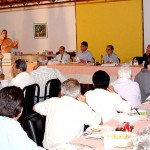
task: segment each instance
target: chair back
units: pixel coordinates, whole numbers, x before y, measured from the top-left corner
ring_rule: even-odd
[[[36,143],[37,143],[38,146],[43,146],[42,143],[44,137],[45,127],[45,123],[46,117],[39,115],[41,114],[35,113],[31,115],[30,115],[25,118],[24,119],[22,123],[22,126],[23,128],[27,133],[29,137],[30,138]]]
[[[23,110],[23,115],[22,113],[23,117],[25,117],[32,114],[34,112],[32,108],[33,107],[35,103],[34,104],[35,98],[36,95],[37,101],[36,103],[40,102],[39,101],[40,88],[38,84],[33,84],[28,86],[27,86],[23,89],[25,100]]]
[[[139,56],[137,56],[132,59],[132,63],[134,63],[135,60],[138,61],[138,64],[142,64],[143,60],[143,57]]]
[[[45,86],[44,99],[44,100],[48,98],[54,97],[58,97],[58,96],[60,89],[60,80],[58,79],[52,79],[48,81]]]

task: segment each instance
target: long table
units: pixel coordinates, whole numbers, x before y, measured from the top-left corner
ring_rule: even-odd
[[[80,137],[71,141],[71,144],[77,144],[88,145],[88,146],[96,148],[96,150],[104,150],[104,145],[102,140],[100,139],[88,139],[82,136],[83,137]],[[147,121],[146,119],[142,119],[138,121],[134,123],[133,122],[134,128],[132,132],[136,134],[139,130],[149,125],[150,125],[150,121]],[[113,119],[113,120],[110,121],[104,124],[104,125],[108,125],[114,128],[116,128],[119,123],[119,121]],[[144,103],[139,107],[144,108],[150,108],[150,102],[146,102]],[[113,148],[110,150],[124,150],[127,148]]]
[[[80,83],[87,84],[92,84],[92,76],[96,71],[101,70],[106,71],[110,76],[110,78],[111,82],[117,79],[117,73],[120,66],[109,67],[95,66],[91,63],[92,64],[59,64],[55,65],[53,64],[49,64],[48,67],[54,68],[59,70],[66,78],[73,78],[77,79]],[[140,71],[142,67],[140,66],[133,67],[135,66],[131,67],[132,71],[132,77],[134,78],[139,71],[140,73]],[[33,70],[33,65],[34,67],[35,63],[28,63],[27,72],[29,72]]]

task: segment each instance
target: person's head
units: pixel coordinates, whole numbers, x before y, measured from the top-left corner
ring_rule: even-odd
[[[111,55],[113,53],[114,49],[113,45],[107,45],[106,49],[106,53],[109,55]]]
[[[86,41],[82,41],[84,42],[81,42],[81,51],[83,52],[87,50],[88,48],[88,43]]]
[[[149,55],[150,55],[150,44],[149,44],[146,49],[146,54]]]
[[[64,54],[65,50],[65,47],[64,46],[60,46],[59,51],[60,54]]]
[[[22,59],[19,59],[15,61],[15,63],[13,67],[13,71],[16,75],[20,73],[21,72],[26,72],[27,66],[26,61]]]
[[[93,75],[92,80],[95,88],[101,89],[105,89],[106,90],[108,88],[110,80],[110,79],[109,75],[104,71],[100,70],[98,71],[96,71]]]
[[[144,68],[150,70],[150,56],[148,56],[148,57],[144,64]]]
[[[1,35],[3,38],[7,38],[7,30],[3,29],[1,32]]]
[[[80,89],[81,91],[80,86],[80,85],[78,81],[75,79],[69,78],[71,79],[68,79],[61,84],[61,95],[65,96],[69,96],[75,98],[77,98],[80,93]]]
[[[42,55],[40,57],[39,55],[37,62],[39,66],[46,66],[48,64],[48,60],[46,56]]]
[[[20,116],[21,116],[24,102],[24,96],[23,92],[19,87],[13,86],[8,86],[10,87],[6,87],[0,90],[0,116],[3,116],[13,118],[17,120]]]
[[[121,78],[125,78],[130,79],[131,78],[131,74],[132,72],[130,67],[128,66],[123,66],[119,68],[118,73],[118,77]]]

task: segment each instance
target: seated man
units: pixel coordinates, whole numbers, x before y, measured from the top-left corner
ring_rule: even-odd
[[[139,85],[138,83],[131,80],[131,68],[127,66],[122,66],[124,67],[120,67],[120,69],[118,71],[118,76],[119,78],[112,84],[114,88],[115,91],[124,99],[128,101],[128,102],[132,107],[133,108],[138,108],[141,103],[141,94],[140,90]]]
[[[2,87],[2,88],[7,86],[11,86],[13,85],[21,88],[22,89],[27,86],[35,83],[34,79],[32,77],[29,73],[26,72],[27,66],[26,61],[22,59],[17,59],[19,60],[16,60],[14,65],[12,69],[13,69],[12,72],[16,75],[11,81],[7,80],[3,80],[1,81]]]
[[[114,48],[112,45],[108,45],[106,48],[106,53],[108,53],[104,55],[103,59],[104,63],[118,63],[118,57],[114,52],[113,54]]]
[[[94,87],[96,89],[87,92],[85,93],[86,99],[87,104],[96,112],[100,114],[102,116],[103,122],[106,122],[112,119],[115,115],[117,111],[126,113],[130,113],[131,107],[128,103],[127,101],[122,100],[122,98],[117,94],[112,91],[108,91],[113,89],[109,89],[110,76],[105,72],[100,70],[96,72],[95,72],[92,78]]]
[[[59,54],[52,60],[64,63],[69,63],[70,61],[70,55],[65,52],[65,47],[64,46],[60,46],[59,50]]]
[[[135,80],[139,85],[141,93],[141,97],[142,103],[144,103],[147,97],[150,96],[150,57],[149,55],[146,61],[145,60],[144,68],[142,68],[140,72],[135,76]]]
[[[24,96],[22,91],[20,88],[13,86],[9,86],[11,87],[6,87],[1,90],[0,93],[0,149],[3,150],[44,150],[44,148],[40,147],[39,147],[30,139],[28,137],[26,133],[22,128],[20,124],[17,120],[18,120],[22,113],[23,108]]]
[[[143,61],[146,61],[147,59],[150,55],[150,44],[147,46],[146,53],[144,53],[143,57]]]
[[[82,63],[88,62],[92,62],[92,54],[88,49],[88,43],[85,41],[84,40],[81,44],[81,51],[76,53],[76,58],[75,56],[76,61],[78,61]]]
[[[65,81],[66,79],[60,72],[59,70],[51,68],[47,66],[48,62],[48,61],[47,57],[43,55],[44,56],[40,56],[37,61],[38,61],[38,65],[39,67],[35,70],[31,71],[30,74],[34,79],[37,84],[39,84],[40,88],[40,97],[44,97],[44,89],[47,82],[48,81],[51,79],[57,79],[57,77],[60,81],[61,82]]]
[[[92,111],[88,105],[82,102],[77,100],[78,95],[79,97],[80,91],[80,85],[78,81],[74,79],[68,79],[61,84],[61,98],[51,98],[39,103],[35,105],[33,109],[37,112],[41,114],[46,116],[46,122],[45,133],[44,137],[43,144],[46,149],[50,149],[50,148],[60,144],[63,143],[67,143],[76,138],[80,136],[81,136],[82,132],[83,132],[84,124],[93,126],[94,125],[99,125],[101,122],[101,116],[96,113]]]

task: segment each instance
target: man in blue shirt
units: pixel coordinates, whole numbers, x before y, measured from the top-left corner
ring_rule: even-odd
[[[83,63],[88,62],[86,63],[91,62],[92,62],[92,54],[88,49],[88,43],[85,41],[84,40],[81,44],[81,51],[76,53],[76,61],[79,62]]]
[[[24,99],[23,91],[18,87],[14,86],[9,86],[11,87],[6,87],[1,90],[0,91],[0,150],[45,150],[44,148],[40,147],[29,138],[26,133],[22,128],[19,122],[17,121],[21,115],[22,114]]]

